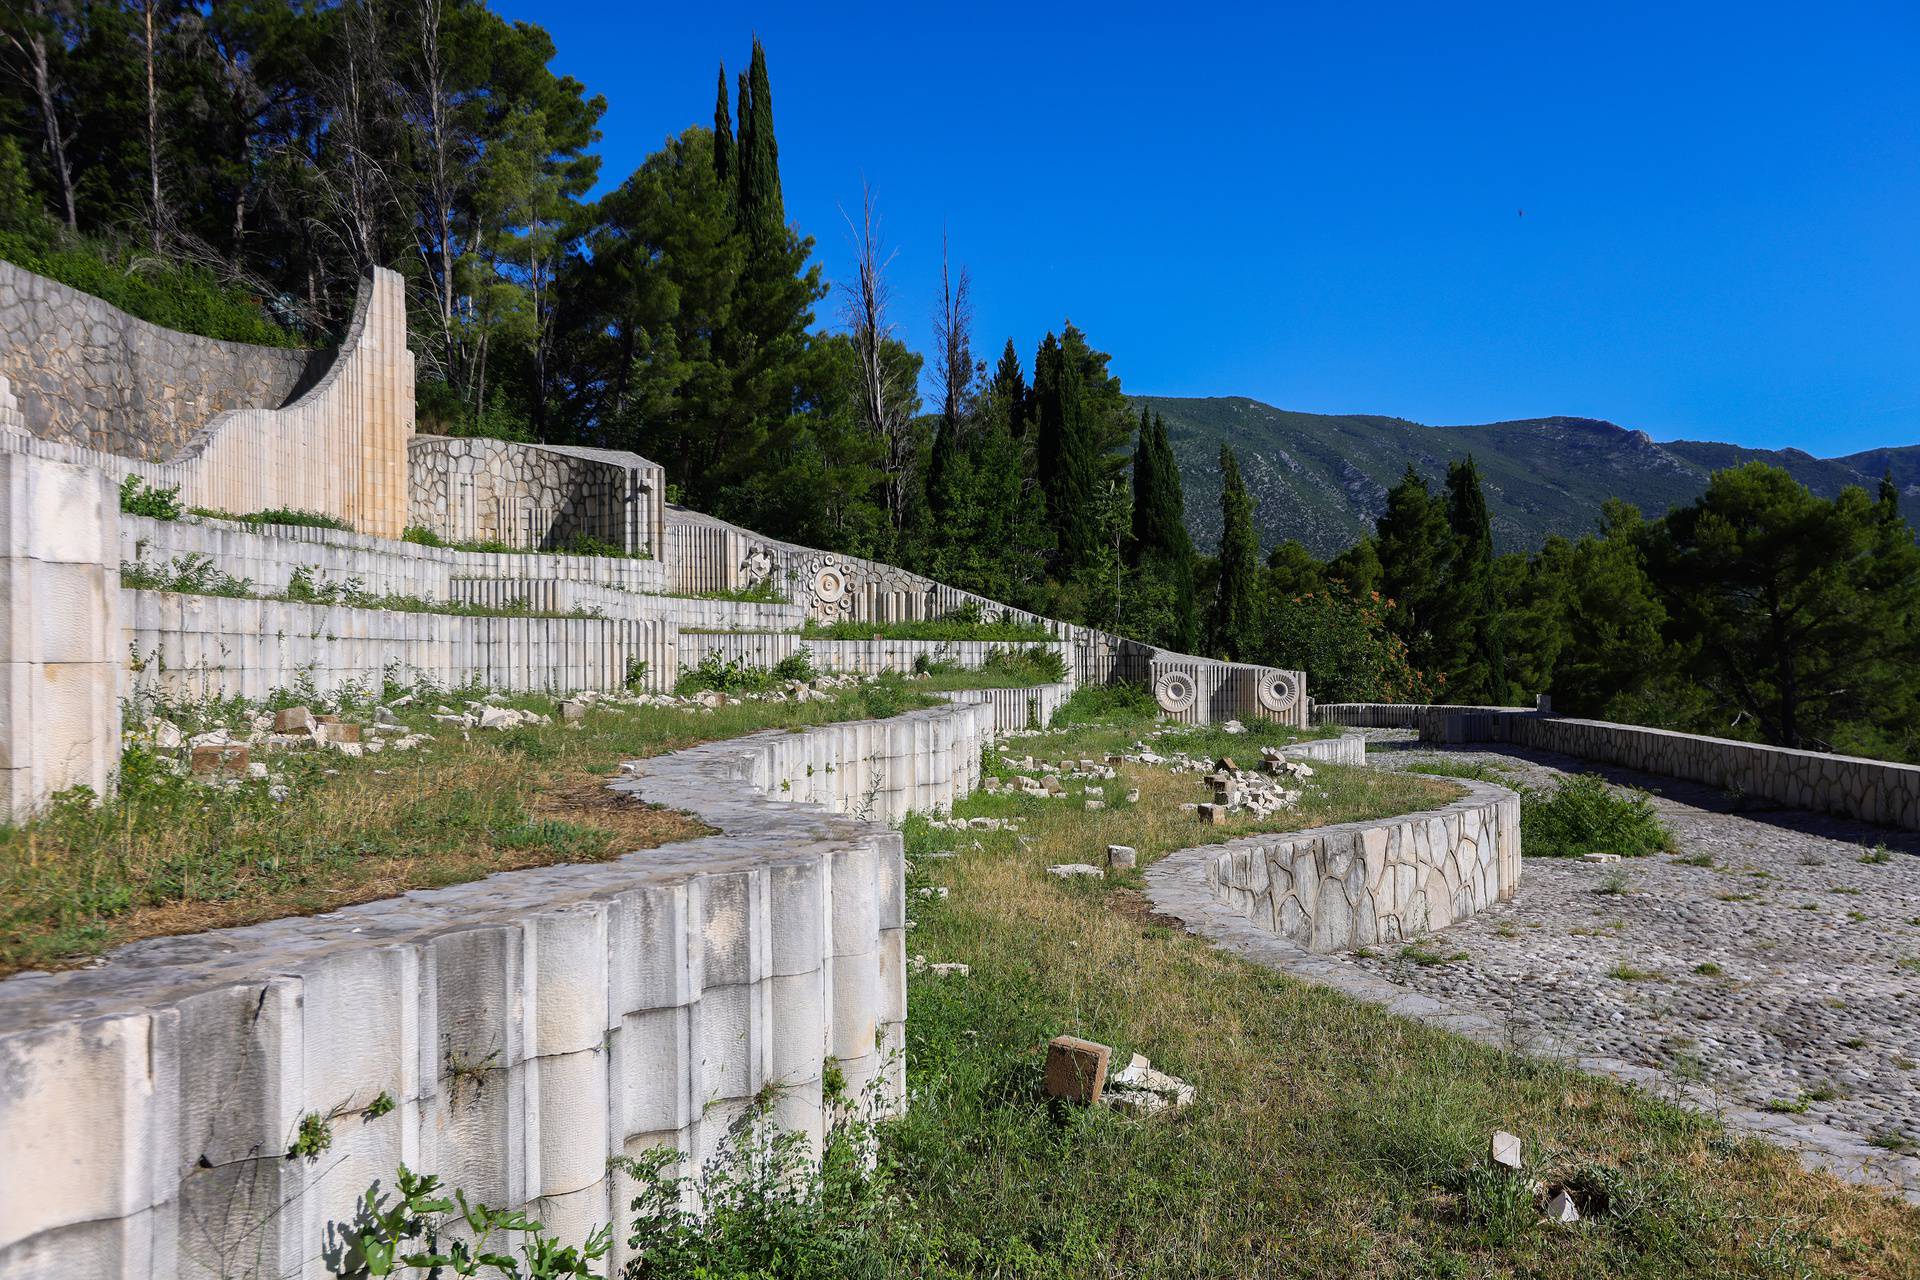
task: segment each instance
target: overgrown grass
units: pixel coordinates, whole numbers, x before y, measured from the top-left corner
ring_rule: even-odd
[[[1596,775],[1577,775],[1563,779],[1550,791],[1527,789],[1521,795],[1521,834],[1523,854],[1536,857],[1565,857],[1596,853],[1612,853],[1635,858],[1675,848],[1672,835],[1660,820],[1646,793],[1632,790],[1615,791]]]
[[[1043,624],[1002,620],[950,618],[885,623],[845,621],[822,624],[809,619],[803,626],[803,634],[815,638],[856,640],[876,638],[913,641],[972,641],[1043,642],[1057,638]]]
[[[928,690],[948,691],[987,688],[1029,687],[1063,681],[1067,674],[1066,662],[1055,649],[1042,645],[993,649],[978,668],[969,668],[948,659],[923,656],[915,660],[916,687]]]
[[[400,713],[405,722],[437,737],[412,751],[350,758],[331,751],[260,755],[288,794],[276,802],[265,780],[219,790],[176,776],[149,750],[131,746],[123,756],[119,793],[97,807],[86,794],[69,795],[28,826],[0,827],[0,973],[72,962],[126,941],[317,911],[526,866],[594,860],[701,832],[687,817],[641,806],[605,789],[602,779],[623,761],[757,730],[867,717],[872,712],[860,689],[848,689],[826,703],[748,702],[704,712],[667,708],[606,708],[592,711],[580,730],[554,724],[462,733],[427,719],[436,698],[424,695]],[[218,723],[244,724],[252,709],[233,702],[172,710],[189,734]],[[552,701],[532,696],[508,699],[510,705],[552,713]]]
[[[721,590],[697,594],[687,598],[753,603],[785,604],[789,602],[775,584],[771,577],[747,587]]]
[[[1025,815],[1021,833],[953,833],[907,824],[909,857],[958,847],[958,858],[917,861],[912,885],[946,885],[946,900],[908,898],[917,922],[908,947],[932,960],[971,963],[970,978],[910,977],[908,1042],[913,1111],[885,1130],[881,1161],[905,1200],[897,1215],[934,1247],[901,1270],[926,1275],[1425,1277],[1910,1277],[1920,1265],[1920,1213],[1893,1198],[1802,1172],[1792,1158],[1648,1095],[1571,1069],[1478,1046],[1235,959],[1144,914],[1124,881],[1060,883],[1043,873],[1049,863],[1099,860],[1107,842],[1158,847],[1170,834],[1149,780],[1140,807],[1087,814],[1067,802],[978,797],[958,812]],[[1139,1053],[1199,1086],[1199,1102],[1185,1115],[1140,1121],[1049,1104],[1041,1092],[1041,1043],[1066,1031]],[[1498,1127],[1523,1135],[1530,1176],[1575,1185],[1592,1219],[1569,1231],[1542,1222],[1524,1182],[1486,1168],[1487,1136]]]
[[[0,230],[0,258],[96,297],[133,316],[165,328],[216,339],[279,347],[306,346],[301,336],[270,319],[258,299],[243,289],[223,285],[206,269],[163,259],[128,246],[91,238],[71,236],[48,225],[43,231]]]
[[[1174,726],[1164,719],[1150,692],[1137,685],[1120,684],[1105,686],[1081,686],[1054,715],[1054,727],[1074,729],[1073,736],[1042,738],[1029,745],[1023,740],[1013,740],[1020,753],[1090,756],[1127,751],[1147,734],[1165,731],[1151,741],[1152,750],[1163,756],[1183,752],[1196,756],[1229,757],[1245,767],[1252,767],[1262,746],[1279,746],[1304,740],[1340,736],[1338,727],[1299,728],[1264,719],[1246,720],[1243,733],[1229,733],[1222,725]]]
[[[329,529],[351,532],[354,526],[341,518],[325,513],[292,508],[272,508],[254,512],[237,514],[218,509],[195,507],[189,509],[196,516],[255,525],[265,524]]]
[[[494,604],[441,600],[391,593],[365,592],[357,578],[343,582],[319,580],[307,566],[296,567],[284,592],[258,592],[250,579],[236,578],[217,568],[210,557],[198,552],[157,563],[138,561],[121,563],[121,585],[138,589],[200,595],[334,605],[362,609],[472,617],[601,617],[595,609],[561,613],[533,610],[522,601]]]

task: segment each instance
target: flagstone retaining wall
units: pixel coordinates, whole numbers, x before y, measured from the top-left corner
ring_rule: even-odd
[[[1482,783],[1461,781],[1468,795],[1438,810],[1375,822],[1350,823],[1290,835],[1257,835],[1182,851],[1156,864],[1149,876],[1202,876],[1211,893],[1258,925],[1313,951],[1327,952],[1414,938],[1514,896],[1521,874],[1518,796],[1510,790]]]

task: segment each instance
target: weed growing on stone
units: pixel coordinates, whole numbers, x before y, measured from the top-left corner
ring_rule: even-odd
[[[288,1158],[316,1159],[332,1146],[332,1132],[329,1120],[316,1112],[309,1112],[299,1120],[295,1136],[288,1150]]]
[[[1705,977],[1714,977],[1721,976],[1725,971],[1717,962],[1707,961],[1694,966],[1693,973]]]
[[[1862,864],[1871,865],[1883,865],[1890,862],[1892,855],[1884,843],[1880,843],[1872,850],[1862,855],[1859,860]]]
[[[1673,849],[1673,837],[1659,819],[1647,794],[1632,790],[1616,791],[1594,774],[1567,777],[1549,792],[1531,788],[1522,792],[1521,827],[1523,855],[1537,857],[1578,856],[1590,853],[1610,853],[1633,858]]]
[[[1664,975],[1657,971],[1643,969],[1624,963],[1618,963],[1608,970],[1608,976],[1616,981],[1631,982],[1664,981]]]
[[[1406,766],[1406,771],[1434,776],[1449,777],[1480,781],[1510,787],[1515,783],[1510,771],[1487,763],[1477,762],[1443,760],[1418,762]]]
[[[1467,959],[1468,955],[1463,951],[1438,949],[1418,944],[1409,944],[1401,949],[1398,956],[1401,960],[1424,967],[1436,967],[1454,964]]]
[[[178,520],[182,512],[178,486],[155,487],[137,475],[128,475],[121,481],[118,491],[119,508],[123,513],[169,521]]]

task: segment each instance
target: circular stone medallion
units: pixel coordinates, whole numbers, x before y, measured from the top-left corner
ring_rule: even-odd
[[[1256,694],[1260,707],[1271,712],[1284,712],[1295,704],[1299,692],[1297,683],[1290,673],[1279,671],[1268,671],[1261,674],[1256,684]]]
[[[1197,686],[1192,674],[1179,670],[1166,670],[1156,677],[1154,684],[1154,693],[1159,706],[1167,712],[1174,713],[1185,711],[1193,705],[1197,695]]]

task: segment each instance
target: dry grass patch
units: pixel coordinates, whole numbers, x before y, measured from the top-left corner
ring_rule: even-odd
[[[913,1112],[889,1130],[884,1153],[911,1202],[904,1210],[938,1242],[938,1263],[921,1274],[1579,1278],[1606,1276],[1911,1277],[1920,1266],[1920,1213],[1892,1198],[1803,1172],[1790,1157],[1638,1091],[1550,1063],[1496,1052],[1235,959],[1151,917],[1126,882],[1058,881],[1044,873],[1050,863],[1100,861],[1105,843],[1134,844],[1145,859],[1232,834],[1168,807],[1197,783],[1129,769],[1143,802],[1089,814],[1070,801],[977,796],[960,813],[1023,816],[1021,832],[959,835],[908,822],[909,854],[957,848],[956,859],[918,861],[913,883],[950,886],[946,901],[911,898],[910,950],[974,966],[970,978],[913,977],[907,1038]],[[1179,1117],[1140,1121],[1048,1104],[1035,1046],[1062,1031],[1096,1038],[1195,1082],[1201,1101]],[[1484,1172],[1487,1136],[1498,1127],[1523,1135],[1529,1167],[1605,1203],[1604,1213],[1569,1230],[1545,1224],[1524,1188]],[[1326,768],[1324,798],[1298,817],[1301,826],[1434,801],[1434,780]]]

